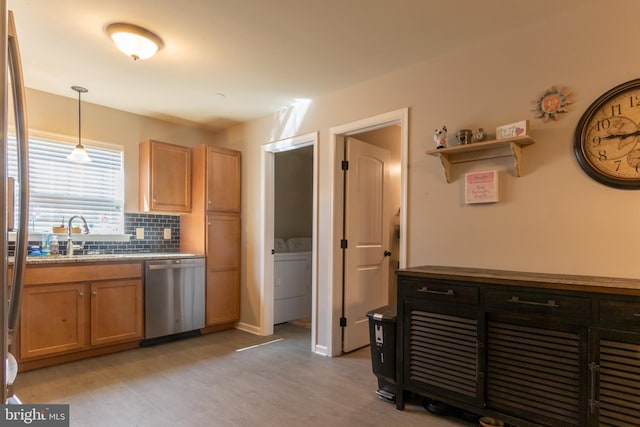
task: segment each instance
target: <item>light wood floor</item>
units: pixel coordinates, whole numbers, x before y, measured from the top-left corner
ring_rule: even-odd
[[[83,427],[102,426],[116,427],[143,426],[246,426],[257,427],[280,426],[477,426],[458,418],[435,416],[425,411],[418,402],[410,402],[404,411],[395,410],[395,405],[379,399],[375,393],[377,381],[372,371],[369,349],[365,348],[342,357],[330,358],[311,353],[309,328],[286,324],[277,326],[274,337],[259,337],[236,329],[32,371],[19,374],[16,383],[16,395],[25,403],[70,403],[71,426]],[[238,352],[241,348],[271,341],[282,337],[279,341]]]

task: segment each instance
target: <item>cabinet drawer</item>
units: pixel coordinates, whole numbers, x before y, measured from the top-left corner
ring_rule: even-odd
[[[478,287],[469,285],[455,284],[442,281],[414,281],[405,279],[400,281],[401,286],[403,287],[402,291],[406,297],[416,297],[430,300],[472,304],[478,304],[479,300],[479,294]]]
[[[486,291],[485,302],[486,310],[501,310],[511,312],[537,314],[542,314],[546,316],[579,320],[588,320],[590,313],[590,299],[577,296],[569,296],[556,294],[545,292],[529,292],[517,290],[503,290],[491,289]]]
[[[640,327],[640,301],[627,301],[611,299],[602,299],[599,304],[599,322],[621,324],[636,328]]]

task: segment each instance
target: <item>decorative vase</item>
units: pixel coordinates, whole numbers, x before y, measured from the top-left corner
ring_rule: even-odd
[[[456,138],[459,144],[464,145],[464,144],[468,144],[472,142],[472,131],[468,129],[460,129],[456,134]]]

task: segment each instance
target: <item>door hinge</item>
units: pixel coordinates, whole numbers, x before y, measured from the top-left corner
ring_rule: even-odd
[[[345,171],[349,170],[349,161],[345,160],[342,160],[341,164],[341,168],[344,172]]]
[[[342,249],[347,249],[348,243],[347,239],[342,239],[340,243],[341,250]]]
[[[347,318],[345,317],[341,317],[340,320],[340,327],[346,327],[347,325]]]

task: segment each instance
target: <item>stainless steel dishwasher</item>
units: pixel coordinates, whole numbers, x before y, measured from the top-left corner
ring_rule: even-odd
[[[164,259],[145,262],[145,338],[146,344],[152,343],[153,339],[191,332],[199,333],[199,329],[205,326],[205,258],[185,258],[183,259]]]

